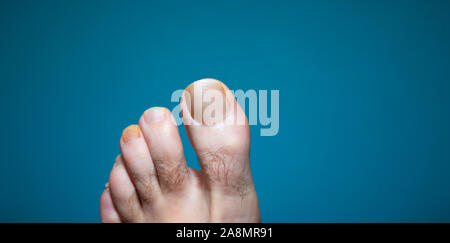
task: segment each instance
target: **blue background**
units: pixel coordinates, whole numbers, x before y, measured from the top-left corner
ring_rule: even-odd
[[[0,0],[0,67],[1,95],[0,222],[99,222],[99,198],[119,149],[118,142],[122,129],[137,121],[143,111],[152,106],[174,107],[169,98],[174,90],[183,88],[193,81],[207,77],[223,80],[231,89],[280,89],[280,131],[276,137],[259,137],[260,126],[252,127],[252,167],[264,222],[450,222],[450,154],[449,150],[450,72],[450,1],[349,1],[70,1],[29,1]],[[184,129],[179,127],[189,161],[196,161]]]

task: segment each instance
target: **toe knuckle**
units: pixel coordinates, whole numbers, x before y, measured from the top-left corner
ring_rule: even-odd
[[[187,167],[182,164],[175,166],[169,170],[169,179],[171,183],[169,183],[175,187],[175,188],[178,187],[183,184],[185,178],[187,174]]]
[[[202,161],[202,166],[208,179],[214,182],[219,183],[224,186],[231,191],[241,194],[245,193],[247,190],[246,186],[248,177],[246,177],[248,169],[236,155],[226,152],[222,150],[216,151],[208,151],[202,152],[199,156],[203,162]]]
[[[204,152],[201,156],[206,172],[211,178],[219,180],[227,180],[230,175],[231,170],[234,165],[232,156],[217,152]]]
[[[153,201],[152,195],[155,193],[157,185],[151,180],[147,179],[144,179],[136,181],[136,183],[139,193],[140,198],[143,203],[149,203]]]
[[[188,169],[185,161],[180,162],[176,163],[165,163],[162,161],[158,161],[157,159],[156,163],[157,163],[159,168],[158,173],[159,178],[164,178],[164,182],[169,191],[177,190],[181,188],[184,184],[186,178],[188,174]]]

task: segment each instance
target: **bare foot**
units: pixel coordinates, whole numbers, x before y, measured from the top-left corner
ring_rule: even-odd
[[[101,222],[260,222],[260,215],[257,197],[252,178],[249,161],[250,133],[246,117],[227,87],[219,81],[211,79],[204,79],[187,86],[180,105],[183,115],[183,119],[190,141],[196,152],[202,168],[200,171],[188,167],[185,160],[183,149],[177,126],[170,111],[164,108],[152,108],[144,112],[137,125],[131,125],[124,130],[120,143],[122,154],[118,156],[110,175],[109,184],[100,198]]]

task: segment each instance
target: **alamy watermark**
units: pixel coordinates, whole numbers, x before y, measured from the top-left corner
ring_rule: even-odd
[[[260,130],[260,136],[274,136],[278,134],[279,130],[279,90],[255,90],[251,89],[246,91],[240,90],[229,90],[230,94],[234,96],[241,108],[247,116],[249,125],[259,125],[263,126]],[[199,90],[196,92],[201,92],[200,97],[204,98],[199,102],[194,100],[191,104],[191,99],[188,92],[180,89],[173,92],[171,96],[171,102],[178,103],[182,97],[188,106],[196,107],[197,112],[190,114],[195,120],[202,121],[206,124],[224,120],[225,124],[244,124],[245,120],[235,119],[231,120],[226,118],[231,111],[233,111],[233,107],[228,106],[227,99],[222,92],[215,90]],[[172,110],[176,124],[180,125],[184,123],[180,112],[180,104],[177,104]],[[269,98],[269,91],[270,93],[270,101]]]

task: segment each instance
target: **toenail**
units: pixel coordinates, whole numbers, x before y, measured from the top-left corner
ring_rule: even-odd
[[[166,115],[166,111],[164,108],[154,107],[145,111],[144,116],[144,120],[148,123],[152,123],[160,121],[164,119]]]
[[[140,130],[138,126],[136,125],[130,125],[123,131],[122,138],[125,143],[126,143],[132,140],[140,137]]]
[[[213,125],[223,121],[226,117],[230,107],[226,92],[227,87],[221,82],[213,79],[206,79],[197,81],[190,85],[186,89],[187,93],[186,102],[187,107],[190,113],[192,118],[198,122],[205,125]]]

